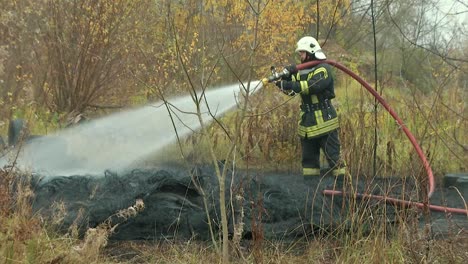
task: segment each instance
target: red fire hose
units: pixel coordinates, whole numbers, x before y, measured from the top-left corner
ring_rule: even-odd
[[[396,113],[388,104],[369,84],[356,74],[338,62],[331,60],[324,60],[322,61],[313,61],[300,64],[296,66],[298,70],[310,68],[321,63],[327,63],[341,70],[356,80],[370,92],[383,106],[397,122],[408,138],[419,156],[427,173],[428,179],[428,201],[435,189],[435,184],[432,170],[421,148],[413,135]],[[427,208],[434,211],[455,213],[460,214],[466,214],[468,217],[468,210],[464,209],[439,206],[419,202],[415,202],[384,196],[367,194],[355,193],[355,197],[374,199],[383,201],[392,204],[404,206],[414,206],[418,208]],[[345,195],[344,192],[333,190],[324,190],[324,194],[329,196],[336,195]]]

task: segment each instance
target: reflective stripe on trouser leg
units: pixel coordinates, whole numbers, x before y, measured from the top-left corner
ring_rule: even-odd
[[[303,176],[305,177],[309,177],[320,176],[320,168],[303,168]]]
[[[332,170],[333,177],[334,176],[345,175],[346,171],[346,167],[339,167],[341,168],[336,168]]]
[[[309,139],[301,138],[302,155],[302,159],[303,175],[306,176],[320,176],[320,142],[316,139]]]

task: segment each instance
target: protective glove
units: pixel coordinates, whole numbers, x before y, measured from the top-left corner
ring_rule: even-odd
[[[285,66],[284,69],[286,69],[289,73],[290,74],[294,74],[298,72],[298,70],[296,66],[297,65],[292,64],[291,65]]]
[[[300,84],[299,82],[291,81],[286,81],[283,80],[275,82],[277,83],[274,84],[283,91],[293,90],[295,92],[300,92],[301,88],[300,89]]]

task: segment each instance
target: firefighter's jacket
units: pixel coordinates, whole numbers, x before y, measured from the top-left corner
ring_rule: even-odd
[[[313,68],[301,70],[297,73],[291,76],[291,81],[296,81],[300,83],[300,90],[299,92],[302,100],[298,132],[299,136],[305,138],[312,138],[331,132],[339,127],[337,112],[331,102],[331,99],[335,98],[334,87],[334,82],[330,65],[325,63],[314,66]]]

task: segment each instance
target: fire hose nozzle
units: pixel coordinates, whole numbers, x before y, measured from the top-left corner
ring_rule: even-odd
[[[283,69],[283,71],[279,72],[277,72],[275,66],[271,66],[271,69],[272,75],[268,77],[261,80],[263,84],[264,85],[265,85],[272,82],[276,81],[280,79],[284,76],[286,76],[290,74],[288,70],[287,72],[287,69]]]

